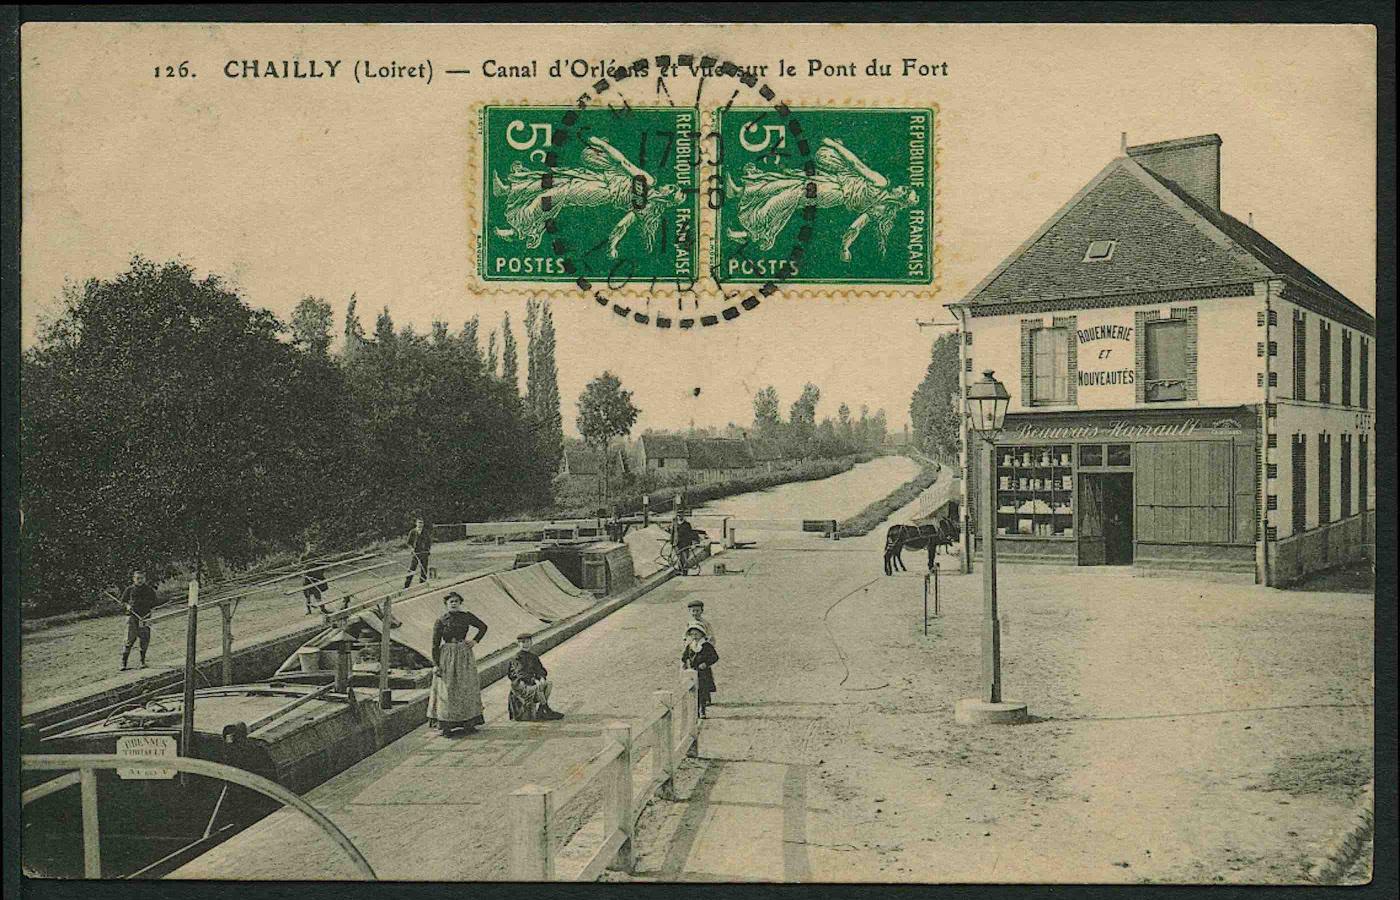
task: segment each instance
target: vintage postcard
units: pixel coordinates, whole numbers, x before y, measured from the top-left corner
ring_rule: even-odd
[[[1395,846],[1376,847],[1376,569],[1378,384],[1395,351],[1377,330],[1377,31],[1366,25],[618,24],[307,24],[26,22],[19,35],[22,208],[18,510],[21,709],[22,870],[27,879],[120,879],[1264,885],[1363,885]]]

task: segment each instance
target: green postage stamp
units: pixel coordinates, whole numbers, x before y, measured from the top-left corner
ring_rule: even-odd
[[[716,110],[716,128],[724,151],[719,164],[725,195],[717,218],[713,262],[722,281],[741,283],[761,282],[871,284],[930,284],[933,278],[933,183],[934,111],[914,108],[793,108],[785,122],[770,108],[736,108]],[[797,247],[799,259],[789,260],[792,247]]]
[[[679,107],[575,108],[559,106],[486,106],[481,117],[482,173],[478,271],[484,281],[571,282],[581,277],[611,284],[653,282],[692,284],[696,280],[699,194],[696,178],[699,110]]]
[[[477,273],[484,282],[595,283],[632,291],[680,286],[683,292],[725,291],[723,285],[931,285],[934,280],[934,108],[725,106],[707,112],[697,107],[591,106],[489,106],[480,112],[480,217],[476,227]]]

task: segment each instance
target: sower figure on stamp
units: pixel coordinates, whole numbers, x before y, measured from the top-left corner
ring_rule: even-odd
[[[472,647],[487,634],[487,624],[475,615],[462,609],[465,600],[460,593],[450,592],[444,598],[445,613],[434,623],[432,640],[433,658],[435,666],[428,712],[429,725],[439,727],[444,736],[460,729],[469,732],[484,723],[480,682]],[[477,629],[475,639],[467,638],[468,630]]]
[[[617,259],[621,240],[639,223],[642,239],[649,253],[654,247],[665,210],[678,204],[684,198],[677,184],[658,185],[655,177],[636,165],[622,152],[602,138],[590,137],[582,151],[582,167],[560,166],[550,171],[530,169],[520,162],[513,163],[506,180],[492,172],[492,194],[505,200],[507,228],[494,230],[502,238],[523,240],[530,249],[539,247],[546,229],[546,222],[566,209],[585,207],[611,207],[622,214],[611,230],[608,240],[609,257]],[[548,173],[550,188],[543,187],[542,179]]]
[[[132,570],[132,584],[123,589],[118,601],[127,614],[127,629],[125,645],[122,655],[121,670],[127,671],[131,649],[139,643],[140,667],[145,668],[152,626],[149,618],[153,610],[161,605],[153,588],[147,583],[145,572],[138,570]]]
[[[428,564],[433,540],[432,535],[432,527],[420,513],[416,518],[414,527],[407,536],[406,545],[413,551],[408,572],[403,586],[406,590],[411,585],[415,571],[419,574],[420,583],[426,582],[428,575]]]
[[[851,261],[851,248],[868,223],[875,221],[878,246],[882,257],[887,251],[888,238],[899,210],[912,208],[918,200],[917,192],[907,185],[892,185],[884,175],[872,169],[839,140],[825,137],[815,155],[815,176],[797,170],[765,171],[752,164],[745,165],[739,185],[729,179],[727,187],[730,196],[738,198],[740,230],[730,230],[731,239],[749,238],[760,251],[770,249],[799,206],[809,204],[821,209],[841,207],[858,214],[843,234],[840,257],[845,262]]]
[[[548,703],[552,688],[548,673],[539,656],[532,651],[533,637],[529,632],[518,635],[519,650],[508,665],[507,675],[511,685],[508,697],[508,716],[511,720],[522,721],[558,720],[563,718],[563,714],[552,709]]]

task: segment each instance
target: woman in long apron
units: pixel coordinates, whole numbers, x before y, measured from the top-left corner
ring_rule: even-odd
[[[445,612],[435,623],[433,631],[433,656],[435,667],[428,713],[429,725],[439,727],[444,735],[460,730],[471,731],[484,722],[480,682],[472,647],[487,634],[487,625],[475,615],[462,609],[464,598],[456,592],[450,592],[444,598]],[[478,630],[474,639],[467,637],[470,628]]]

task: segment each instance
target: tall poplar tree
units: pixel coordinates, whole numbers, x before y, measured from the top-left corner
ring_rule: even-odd
[[[503,319],[502,330],[502,378],[508,387],[518,394],[519,390],[518,365],[518,352],[517,343],[512,330],[509,312],[506,312]]]

